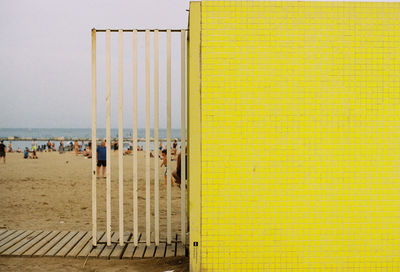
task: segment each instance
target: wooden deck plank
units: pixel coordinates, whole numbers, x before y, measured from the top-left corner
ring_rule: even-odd
[[[135,247],[133,243],[128,243],[126,248],[122,256],[122,259],[131,259],[134,251],[135,249]]]
[[[18,230],[6,230],[4,233],[0,234],[0,242],[4,239],[17,231]]]
[[[124,246],[120,246],[119,243],[109,257],[110,258],[118,258],[120,259],[124,253],[129,244],[128,243],[131,239],[133,237],[133,233],[129,232],[125,232],[124,237],[125,244]]]
[[[97,247],[92,249],[89,254],[88,256],[91,257],[95,257],[97,258],[101,253],[104,249],[106,247],[107,247],[106,243],[107,239],[107,235],[105,235],[98,241],[101,243],[98,243]],[[115,232],[111,232],[111,240],[113,236],[114,236]]]
[[[167,245],[167,248],[165,253],[165,257],[171,257],[175,256],[175,243],[170,244],[172,245]]]
[[[70,232],[55,245],[44,255],[47,256],[55,256],[58,252],[59,251],[75,236],[76,236],[78,232],[74,231],[75,232]]]
[[[119,239],[119,232],[114,232],[114,235],[112,235],[111,240],[111,246],[107,246],[107,244],[105,247],[98,257],[101,258],[109,258],[109,257],[116,247]]]
[[[11,240],[7,243],[0,246],[0,255],[4,255],[6,254],[1,254],[18,243],[26,237],[30,235],[34,231],[26,231]]]
[[[18,256],[22,254],[28,250],[43,239],[48,236],[51,232],[52,231],[44,231],[39,234],[39,235],[32,239],[27,243],[20,248],[10,254],[13,256]]]
[[[142,237],[142,242],[138,243],[138,246],[137,246],[135,251],[134,252],[133,258],[143,258],[143,255],[145,251],[146,245],[144,242],[144,237]],[[143,234],[142,236],[144,236]]]
[[[153,257],[155,253],[156,248],[155,244],[153,244],[151,245],[146,247],[144,255],[144,258],[153,258]]]
[[[159,258],[163,258],[165,254],[166,242],[162,242],[162,243],[160,242],[159,246],[157,246],[156,252],[154,257]]]
[[[88,232],[72,249],[72,250],[65,255],[63,256],[66,257],[77,257],[78,254],[85,248],[87,244],[90,244],[91,246],[91,241],[92,237],[91,232]]]
[[[89,240],[89,241],[79,253],[76,257],[87,257],[90,252],[92,251],[93,247],[91,240]],[[99,242],[101,239],[106,237],[105,232],[101,232],[99,236],[99,233],[98,232],[97,237],[99,237],[97,241]],[[99,247],[103,246],[103,244],[97,244],[97,247]]]
[[[52,231],[42,239],[40,240],[32,246],[27,250],[20,255],[25,256],[32,256],[35,252],[39,250],[55,237],[56,237],[59,232],[57,231]]]
[[[7,232],[7,229],[0,229],[0,237],[3,233]]]
[[[50,241],[45,244],[45,245],[32,255],[33,256],[43,256],[49,251],[62,239],[70,232],[67,231],[61,231]]]
[[[134,243],[129,243],[126,248],[122,256],[122,259],[132,259],[134,253],[136,248],[134,244]],[[139,233],[138,241],[140,241],[142,235],[143,234]],[[132,237],[130,242],[133,242],[133,235]]]
[[[64,246],[60,251],[55,254],[55,256],[60,256],[64,257],[68,252],[74,248],[87,233],[86,231],[81,231],[79,232],[78,232],[76,236],[75,236],[66,244]]]
[[[10,255],[15,251],[22,247],[30,241],[41,234],[44,231],[32,231],[31,233],[22,238],[16,243],[11,247],[1,252],[1,248],[0,250],[0,254],[3,255]]]
[[[13,230],[0,229],[0,237],[4,237],[0,243],[0,255],[7,256],[36,256],[87,257],[114,259],[153,258],[157,258],[179,256],[185,256],[185,246],[178,240],[179,236],[175,235],[171,245],[167,245],[165,241],[160,241],[160,246],[155,246],[154,242],[150,246],[146,246],[144,238],[142,234],[139,235],[139,244],[136,248],[132,242],[134,235],[130,232],[125,232],[124,235],[125,246],[119,246],[119,232],[112,232],[112,246],[107,247],[105,232],[99,232],[95,235],[98,237],[98,247],[92,248],[92,237],[91,232],[79,231],[35,231]]]
[[[181,244],[183,243],[178,243],[177,247],[176,256],[185,256],[185,245]]]
[[[7,244],[17,238],[21,235],[27,231],[21,230],[19,230],[17,231],[3,239],[0,243],[0,247],[2,247],[2,246]]]

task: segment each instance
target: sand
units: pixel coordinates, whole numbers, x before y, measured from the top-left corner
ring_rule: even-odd
[[[21,153],[8,153],[6,166],[0,160],[0,228],[31,230],[58,230],[91,231],[91,160],[85,158],[81,155],[77,156],[71,152],[60,154],[56,152],[43,152],[38,154],[39,159],[35,160],[30,159],[25,160]],[[125,231],[133,231],[133,200],[132,155],[124,156],[124,219]],[[145,152],[138,152],[138,188],[139,232],[145,232]],[[112,152],[112,231],[118,231],[118,152]],[[161,160],[158,159],[160,192],[160,237],[166,239],[166,187],[164,183],[164,168],[160,168]],[[97,184],[97,197],[98,231],[105,231],[106,225],[105,179],[98,179]],[[180,190],[176,185],[172,187],[172,234],[180,233]],[[152,231],[154,231],[154,159],[151,158],[151,209]],[[0,270],[8,268],[12,270],[19,270],[12,259],[1,257],[0,262]],[[57,269],[57,258],[39,258],[36,262],[50,265],[47,270]],[[132,264],[137,261],[120,261],[121,266]],[[140,264],[153,265],[160,261],[150,261]],[[186,263],[182,269],[188,266],[185,257],[181,262]],[[94,264],[98,262],[92,259],[87,265]],[[115,265],[110,265],[110,271],[115,271]],[[172,162],[173,170],[177,162]],[[20,258],[20,262],[24,262],[24,259]]]

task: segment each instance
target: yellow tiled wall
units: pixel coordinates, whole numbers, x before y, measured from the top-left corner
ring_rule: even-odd
[[[400,3],[318,2],[250,2],[203,1],[201,5],[201,248],[201,268],[206,271],[400,271]]]

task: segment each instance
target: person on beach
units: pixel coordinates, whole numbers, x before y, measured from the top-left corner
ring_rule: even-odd
[[[32,159],[38,159],[37,155],[36,154],[36,150],[33,150],[32,153]]]
[[[166,166],[165,167],[165,173],[164,171],[165,179],[165,185],[167,185],[167,170],[168,172],[167,165],[167,149],[163,149],[162,152],[162,163],[160,167]]]
[[[91,142],[88,143],[88,146],[87,155],[88,153],[87,157],[88,159],[92,158],[92,146]]]
[[[105,148],[106,143],[104,139],[101,143],[101,145],[97,147],[97,178],[99,178],[100,168],[101,166],[102,168],[102,177],[105,178],[106,178],[105,174],[106,164],[106,146]]]
[[[4,141],[2,140],[1,139],[0,148],[0,160],[2,156],[3,157],[3,161],[5,165],[6,163],[6,145],[4,145]]]
[[[63,140],[60,141],[59,150],[59,154],[63,154],[64,153],[64,149]]]
[[[79,153],[79,145],[77,140],[75,140],[74,144],[74,148],[75,154],[77,157]]]
[[[36,148],[37,144],[35,139],[34,139],[31,144],[32,149],[33,150],[31,151],[36,150]]]
[[[28,159],[29,157],[29,150],[27,146],[24,151],[24,159]]]
[[[115,140],[114,139],[113,148],[114,152],[117,151],[118,151],[118,142]]]
[[[19,146],[16,152],[18,153],[21,153],[21,148]]]
[[[52,146],[50,140],[48,140],[47,145],[48,152],[50,152],[52,148]]]
[[[173,156],[177,154],[177,149],[178,143],[177,145],[177,140],[175,137],[173,144],[172,143],[171,155],[173,155]]]
[[[172,171],[172,176],[175,180],[175,184],[176,182],[178,185],[179,188],[181,184],[181,152],[180,152],[177,157],[177,166],[175,171],[173,173]],[[185,169],[187,168],[187,158],[185,153]],[[186,172],[187,174],[187,170],[185,170],[185,174]]]
[[[9,147],[8,151],[9,153],[13,152],[11,140],[9,143]]]

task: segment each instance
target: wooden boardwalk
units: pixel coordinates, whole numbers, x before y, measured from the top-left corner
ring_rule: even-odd
[[[152,245],[146,246],[144,239],[145,234],[139,235],[139,242],[138,246],[134,246],[133,241],[133,234],[127,231],[124,236],[125,246],[120,246],[118,242],[118,232],[112,232],[112,246],[106,246],[106,240],[105,232],[98,232],[97,237],[98,243],[97,247],[92,247],[92,236],[91,232],[79,231],[40,231],[18,230],[12,230],[0,229],[0,256],[13,256],[36,257],[50,256],[84,258],[88,257],[93,258],[118,259],[149,258],[158,258],[180,256],[185,256],[185,247],[178,239],[178,235],[175,235],[175,239],[171,245],[167,245],[166,240],[162,241],[159,246]]]

